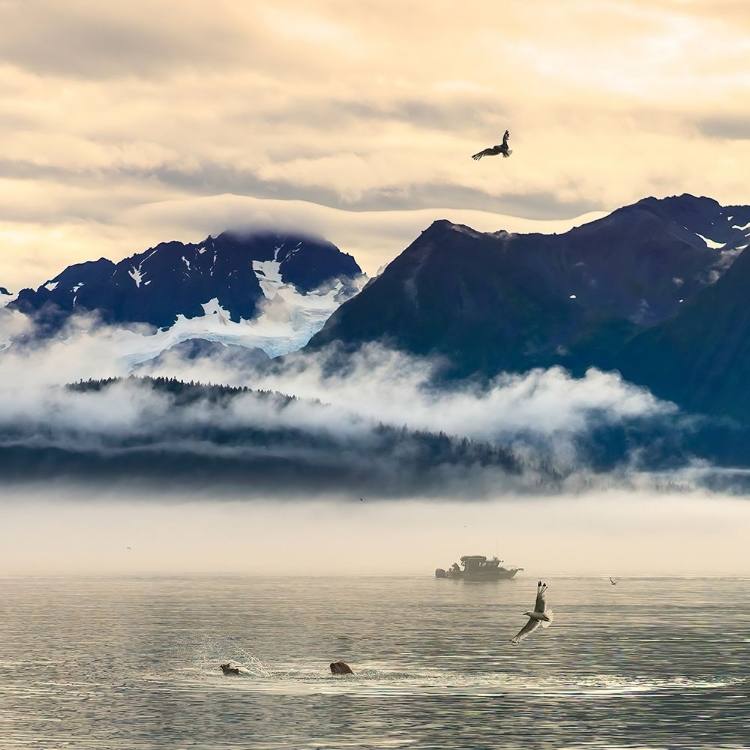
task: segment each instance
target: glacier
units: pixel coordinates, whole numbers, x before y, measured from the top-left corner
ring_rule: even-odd
[[[179,315],[173,325],[150,334],[137,330],[122,328],[115,332],[123,360],[130,369],[156,357],[177,344],[190,339],[202,339],[223,344],[260,349],[273,358],[299,350],[322,328],[329,317],[340,305],[359,291],[367,280],[366,275],[347,284],[337,280],[331,287],[302,294],[291,284],[285,284],[281,279],[278,261],[254,261],[253,265],[265,298],[261,303],[259,313],[250,320],[241,319],[237,322],[232,321],[229,312],[214,298],[203,304],[203,314],[192,318]]]

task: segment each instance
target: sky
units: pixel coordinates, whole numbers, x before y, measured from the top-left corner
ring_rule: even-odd
[[[13,291],[43,283],[70,264],[104,256],[116,261],[166,240],[199,241],[228,228],[270,224],[318,232],[352,254],[370,275],[394,257],[435,218],[449,218],[482,229],[563,231],[582,215],[591,217],[649,195],[706,194],[725,204],[749,203],[744,167],[750,155],[750,6],[743,0],[532,0],[498,3],[493,0],[372,1],[138,0],[102,3],[97,0],[0,0],[0,285]],[[471,161],[471,153],[499,142],[509,128],[514,156]]]

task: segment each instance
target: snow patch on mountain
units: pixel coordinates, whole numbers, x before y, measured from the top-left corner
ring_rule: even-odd
[[[202,305],[203,315],[191,318],[180,315],[171,327],[149,334],[134,330],[120,329],[115,333],[124,363],[131,368],[156,357],[166,350],[186,340],[198,338],[219,343],[260,349],[273,358],[299,350],[320,330],[333,312],[345,301],[357,292],[367,279],[363,276],[357,285],[345,287],[341,282],[336,282],[331,288],[301,295],[294,286],[282,283],[278,271],[278,261],[255,262],[262,267],[256,269],[260,281],[262,271],[265,277],[261,282],[266,299],[261,305],[259,314],[251,320],[232,321],[229,313],[216,298]]]
[[[138,268],[134,267],[128,272],[129,276],[135,281],[136,287],[140,287],[143,277],[142,273],[139,266]]]
[[[723,248],[726,243],[717,242],[698,233],[695,234],[704,241],[707,246],[712,249],[716,249]]]
[[[259,282],[264,295],[268,299],[272,299],[275,297],[283,283],[280,270],[280,263],[277,259],[280,251],[284,245],[279,245],[274,248],[274,259],[271,261],[253,261],[252,266],[256,276]]]

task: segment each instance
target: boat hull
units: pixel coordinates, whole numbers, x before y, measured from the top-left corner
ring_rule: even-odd
[[[512,579],[520,569],[498,569],[497,571],[491,574],[475,573],[466,573],[462,576],[465,580],[472,581],[487,581]]]
[[[449,579],[473,581],[492,581],[512,579],[523,568],[514,568],[508,569],[502,568],[491,572],[479,573],[459,571],[457,572],[438,569],[435,572],[435,577],[442,579]]]
[[[435,574],[436,578],[460,578],[471,581],[491,581],[512,579],[516,573],[524,569],[516,566],[505,567],[500,559],[496,556],[489,560],[484,555],[465,555],[460,558],[461,564],[455,563],[447,570],[440,568],[436,569]]]

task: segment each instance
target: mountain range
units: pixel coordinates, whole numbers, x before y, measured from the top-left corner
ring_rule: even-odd
[[[322,325],[335,308],[358,290],[362,273],[354,258],[327,241],[301,234],[281,234],[270,232],[226,232],[197,243],[165,242],[116,263],[104,258],[70,266],[37,288],[24,289],[5,306],[34,317],[37,335],[47,336],[58,333],[72,314],[93,313],[99,322],[122,327],[136,327],[140,335],[131,335],[124,348],[133,367],[188,339],[201,339],[253,348],[274,356],[301,348]]]
[[[300,294],[307,294],[330,282],[357,277],[362,273],[355,260],[328,242],[301,236],[266,233],[243,235],[226,231],[215,238],[210,236],[199,244],[163,243],[116,263],[104,258],[71,266],[38,288],[22,290],[11,307],[28,314],[47,313],[50,320],[64,318],[74,312],[95,311],[105,324],[142,323],[161,328],[172,326],[180,315],[190,318],[201,316],[203,304],[215,299],[233,322],[253,319],[264,296],[264,284],[276,282],[293,286]]]
[[[357,295],[335,311],[307,347],[314,351],[335,342],[348,351],[375,340],[418,355],[439,355],[445,360],[444,377],[493,376],[501,372],[523,372],[536,367],[563,366],[579,376],[589,367],[620,371],[628,380],[648,387],[656,395],[691,409],[750,420],[750,398],[743,389],[750,366],[750,256],[745,252],[750,234],[750,206],[723,207],[715,200],[685,195],[660,200],[648,198],[560,235],[484,233],[445,221],[436,221]]]
[[[215,355],[217,344],[237,344],[263,350],[264,356],[236,354],[238,368],[299,349],[313,355],[332,344],[345,353],[373,341],[413,354],[440,357],[442,379],[491,378],[502,372],[524,372],[533,368],[561,366],[580,376],[590,367],[620,371],[625,378],[690,411],[730,417],[750,425],[750,398],[744,385],[750,372],[750,256],[746,251],[750,235],[750,206],[723,206],[711,198],[682,195],[663,199],[647,198],[562,234],[483,233],[445,220],[435,222],[360,291],[353,280],[362,277],[356,261],[329,242],[300,235],[226,232],[197,244],[163,243],[117,263],[105,259],[71,266],[35,290],[24,289],[7,306],[33,316],[46,331],[56,331],[73,312],[86,311],[113,325],[146,324],[153,335],[140,337],[133,367],[190,338],[214,342],[211,346],[183,344],[177,351],[189,358]]]

